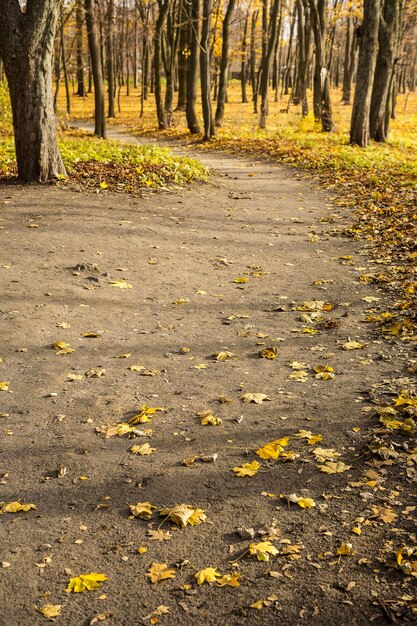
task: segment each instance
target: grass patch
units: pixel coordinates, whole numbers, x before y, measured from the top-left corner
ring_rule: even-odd
[[[195,159],[173,156],[169,149],[155,146],[128,146],[116,141],[102,140],[85,133],[77,131],[60,139],[59,145],[68,175],[67,181],[80,183],[86,189],[103,191],[107,189],[120,192],[139,193],[145,190],[154,190],[181,187],[191,182],[207,180],[208,169]],[[12,138],[7,138],[0,141],[0,173],[7,178],[17,176],[14,146]]]

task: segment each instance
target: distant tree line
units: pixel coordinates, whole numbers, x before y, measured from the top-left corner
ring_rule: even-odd
[[[75,0],[68,2],[56,0],[13,0],[3,0],[4,9],[0,15],[0,55],[9,86],[13,111],[19,171],[26,178],[46,179],[63,169],[53,143],[53,120],[45,123],[40,112],[56,109],[60,89],[65,89],[67,112],[71,113],[71,99],[95,92],[95,134],[105,137],[107,117],[115,117],[121,106],[121,93],[130,94],[132,88],[141,90],[137,116],[143,116],[145,100],[155,98],[158,129],[164,130],[172,126],[174,110],[184,110],[190,134],[202,133],[208,141],[222,125],[227,107],[228,88],[231,78],[240,79],[242,102],[252,101],[254,113],[259,115],[259,126],[265,129],[271,100],[277,102],[285,95],[286,109],[299,106],[302,117],[309,114],[309,92],[311,88],[313,113],[325,132],[333,132],[332,101],[336,87],[344,104],[353,102],[350,138],[352,144],[366,147],[371,139],[382,142],[387,139],[390,120],[394,117],[397,94],[415,90],[417,74],[417,0]],[[31,149],[20,149],[20,138],[33,134],[34,124],[37,128]],[[202,121],[197,114],[196,103],[201,98]],[[27,166],[31,157],[38,165]]]

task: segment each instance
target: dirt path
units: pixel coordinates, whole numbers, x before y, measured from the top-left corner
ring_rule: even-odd
[[[402,351],[371,336],[363,320],[372,306],[384,309],[384,293],[358,281],[358,276],[379,268],[363,255],[359,245],[337,235],[349,218],[307,180],[283,168],[225,156],[203,154],[201,158],[215,171],[210,182],[187,190],[134,199],[125,195],[87,194],[50,187],[1,187],[1,348],[0,381],[10,381],[9,392],[0,392],[0,502],[19,501],[36,504],[36,510],[0,516],[0,625],[27,626],[46,622],[35,606],[63,605],[57,624],[80,626],[98,614],[111,614],[106,623],[128,626],[150,623],[225,626],[261,624],[386,624],[390,622],[374,596],[390,599],[404,578],[380,564],[381,550],[392,525],[369,522],[359,537],[351,533],[357,516],[369,516],[369,506],[386,504],[389,483],[379,490],[366,484],[368,467],[362,454],[366,429],[375,422],[364,410],[364,395],[373,384],[402,375]],[[167,540],[154,541],[147,531],[159,529],[162,518],[129,519],[129,506],[147,501],[159,508],[185,504],[205,510],[207,521],[177,530],[169,520],[161,523]],[[143,434],[119,437],[104,427],[132,418],[143,405],[167,408],[136,428]],[[222,574],[240,572],[240,587],[196,585],[194,573],[210,566]],[[70,577],[97,571],[108,576],[99,591],[65,594]],[[297,452],[295,461],[261,460],[255,451],[270,441],[291,436],[284,450]],[[330,447],[350,469],[333,475],[320,471],[313,449]],[[279,552],[266,563],[244,553],[249,544],[270,540]],[[153,561],[175,567],[175,577],[152,585],[145,575]],[[231,469],[257,459],[262,467],[253,477],[238,477]],[[313,498],[316,506],[304,509],[279,497],[283,494]],[[313,367],[333,366],[335,379],[316,379]],[[261,392],[270,398],[260,404],[243,402],[242,395]],[[157,450],[148,455],[131,454],[130,447],[147,443]],[[222,425],[201,425],[203,410],[222,419]],[[51,347],[57,341],[69,343],[74,352],[62,355]],[[367,345],[362,350],[342,350],[349,338]],[[353,556],[336,554],[343,541],[353,543]],[[277,347],[276,359],[258,358],[261,349]],[[322,441],[293,436],[300,430],[322,435]],[[236,357],[221,361],[211,355],[232,352]]]

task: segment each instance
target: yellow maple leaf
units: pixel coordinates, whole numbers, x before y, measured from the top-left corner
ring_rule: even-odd
[[[159,530],[148,530],[147,534],[149,535],[150,541],[166,541],[171,539],[172,535],[169,531],[165,531],[161,529],[157,529]]]
[[[266,348],[261,350],[259,353],[259,357],[271,360],[275,359],[277,355],[277,347],[269,347],[271,348]]]
[[[175,578],[176,572],[175,568],[171,568],[165,563],[159,563],[153,562],[146,575],[150,580],[153,585],[163,580]]]
[[[9,387],[10,381],[2,381],[4,382],[0,382],[0,391],[8,391],[9,389]]]
[[[126,281],[125,279],[121,279],[117,281],[110,281],[110,286],[115,287],[122,289],[131,289],[132,287],[132,285],[127,282]]]
[[[349,556],[354,554],[352,544],[349,542],[342,542],[338,548],[337,547],[336,554],[338,555]]]
[[[129,419],[128,423],[130,426],[141,423],[150,422],[152,417],[149,417],[153,415],[158,411],[162,412],[166,410],[164,407],[150,407],[144,403],[141,408],[138,414],[134,415],[133,417]]]
[[[206,516],[204,511],[186,504],[180,504],[170,508],[164,508],[159,511],[161,516],[165,516],[179,526],[183,528],[188,525],[194,526],[206,521]]]
[[[318,461],[321,463],[326,462],[324,461],[336,459],[341,456],[341,453],[337,452],[333,449],[329,448],[324,448],[318,447],[313,450],[313,453]]]
[[[234,467],[233,470],[238,477],[244,477],[248,476],[251,477],[257,474],[262,464],[255,460],[250,463],[244,463],[239,467]]]
[[[32,509],[36,509],[36,505],[31,503],[21,503],[17,501],[13,501],[8,503],[0,503],[0,514],[7,513],[27,512]]]
[[[213,354],[213,359],[214,357],[216,361],[224,362],[224,361],[236,358],[235,354],[233,352],[227,351],[222,351]]]
[[[349,338],[346,342],[342,344],[342,348],[345,350],[354,350],[364,348],[364,344],[361,343],[356,341]]]
[[[205,583],[203,582],[211,583],[216,582],[217,578],[221,577],[221,574],[217,572],[216,568],[209,567],[199,571],[194,575],[198,585]]]
[[[37,610],[46,618],[52,618],[60,616],[61,614],[62,605],[56,605],[48,604],[41,607],[37,607]]]
[[[316,505],[315,501],[311,498],[299,496],[294,493],[295,494],[291,494],[288,496],[281,496],[283,497],[289,502],[298,504],[301,508],[311,508],[316,506]]]
[[[328,365],[323,365],[325,366],[318,366],[314,367],[314,371],[316,372],[315,378],[318,379],[326,380],[330,380],[335,378],[334,369],[332,366]]]
[[[242,284],[246,283],[250,280],[249,279],[248,277],[238,277],[232,280],[233,283]]]
[[[240,586],[240,580],[241,576],[239,572],[234,572],[231,574],[226,574],[224,575],[220,578],[216,580],[216,584],[221,587],[226,586],[236,587]]]
[[[330,461],[326,461],[323,465],[316,466],[323,472],[330,474],[342,473],[352,468],[348,465],[347,465],[341,461],[336,461],[334,462]]]
[[[258,449],[256,453],[260,458],[265,459],[277,459],[283,451],[283,447],[288,445],[289,437],[284,437],[279,439],[272,441],[266,444],[262,447]]]
[[[211,414],[209,414],[202,418],[201,423],[203,425],[211,425],[213,426],[222,425],[222,419],[218,417]]]
[[[189,302],[189,299],[185,298],[180,298],[172,302],[172,304],[179,305],[181,305]]]
[[[298,382],[307,382],[308,378],[308,373],[304,370],[296,370],[288,375],[288,379],[297,381]]]
[[[148,520],[153,516],[153,510],[157,510],[157,507],[153,505],[149,502],[140,502],[135,505],[129,505],[130,510],[133,516]]]
[[[145,444],[137,445],[133,445],[130,449],[130,451],[134,454],[145,455],[149,455],[156,451],[156,448],[152,448],[149,443],[143,443]]]
[[[247,392],[241,396],[241,400],[245,403],[250,403],[252,402],[257,404],[261,404],[265,401],[270,400],[270,399],[266,394],[260,393]]]
[[[249,545],[249,554],[252,556],[256,556],[259,561],[269,561],[271,555],[275,556],[280,552],[274,547],[270,541],[264,541],[257,543],[253,543]]]
[[[261,600],[256,601],[250,605],[250,608],[258,609],[262,609],[264,607],[264,603],[263,599],[259,599]]]
[[[94,573],[85,574],[74,577],[70,579],[66,592],[68,593],[72,592],[76,593],[83,592],[87,590],[91,591],[100,588],[102,583],[109,579],[104,574],[98,573],[92,572]]]
[[[69,353],[74,352],[74,351],[73,347],[72,349],[69,343],[62,341],[58,341],[54,342],[53,347],[58,355],[62,355],[69,354]]]

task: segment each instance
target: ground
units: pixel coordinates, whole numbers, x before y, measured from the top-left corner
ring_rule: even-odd
[[[378,260],[367,257],[362,244],[342,235],[352,216],[304,173],[267,163],[208,153],[198,155],[213,171],[207,183],[140,197],[108,193],[85,193],[75,186],[1,186],[1,349],[0,380],[10,382],[0,394],[0,502],[32,503],[37,509],[0,515],[0,625],[23,626],[46,623],[38,608],[61,605],[56,623],[71,626],[93,623],[95,615],[118,626],[155,623],[224,626],[263,624],[385,625],[397,620],[389,605],[403,595],[413,596],[413,578],[387,566],[388,554],[415,539],[412,501],[413,481],[369,455],[369,430],[379,424],[367,400],[369,391],[387,385],[393,395],[405,385],[404,370],[414,344],[386,341],[363,322],[372,310],[385,311],[389,294],[357,277],[378,270]],[[71,577],[98,571],[108,578],[97,591],[65,592]],[[180,529],[168,515],[180,503],[204,510],[202,523]],[[223,579],[224,586],[196,582],[195,573],[211,566],[222,575],[240,573],[240,586],[232,586],[236,576]],[[153,563],[168,564],[174,577],[153,584],[146,575]],[[266,563],[248,552],[249,545],[268,541],[275,549]],[[239,477],[232,469],[257,460],[262,467],[252,476]],[[273,448],[279,459],[262,459],[256,452],[269,442],[287,437]],[[149,519],[135,518],[129,507],[141,503],[153,504]],[[113,426],[137,416],[134,432],[119,436]],[[145,406],[162,408],[144,422]],[[266,395],[262,403],[246,402],[252,393]],[[156,541],[149,531],[163,530]]]

